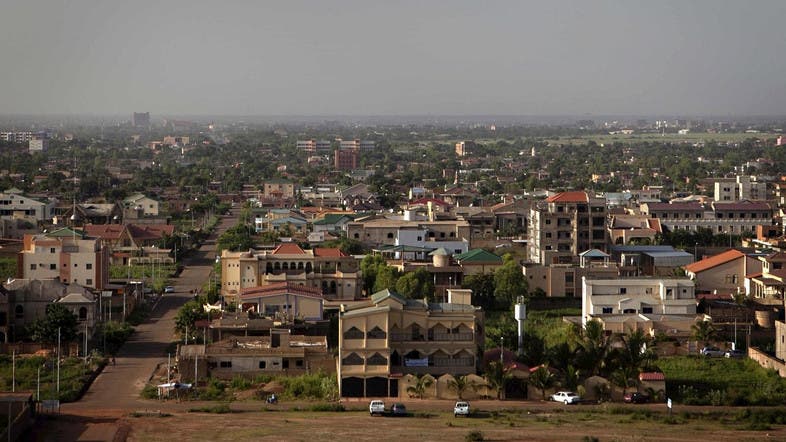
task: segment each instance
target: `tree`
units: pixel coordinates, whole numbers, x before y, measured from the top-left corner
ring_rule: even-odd
[[[656,355],[649,347],[651,340],[647,334],[641,330],[635,330],[627,334],[618,335],[618,340],[621,345],[616,346],[615,353],[617,357],[619,366],[629,368],[636,371],[640,371],[644,367],[649,365],[655,359]]]
[[[105,342],[107,353],[111,355],[115,355],[122,345],[133,332],[133,328],[127,324],[114,321],[103,323],[100,330],[102,341]]]
[[[185,333],[186,329],[194,331],[195,327],[195,321],[207,318],[207,314],[204,310],[200,301],[198,300],[190,300],[184,304],[178,312],[175,318],[175,329],[181,333]]]
[[[415,382],[414,384],[407,387],[407,392],[415,395],[421,400],[427,389],[433,384],[434,380],[430,375],[426,374],[427,375],[416,376],[413,378]]]
[[[239,224],[226,230],[218,239],[216,247],[218,251],[224,250],[237,251],[247,250],[255,245],[251,237],[249,227],[243,224]]]
[[[606,359],[608,355],[610,344],[609,340],[605,333],[603,326],[598,320],[590,320],[585,325],[582,331],[582,334],[577,355],[578,364],[585,372],[592,376],[599,375],[601,370],[605,367]]]
[[[416,271],[407,273],[397,279],[395,287],[397,293],[411,299],[424,298],[433,299],[435,294],[435,290],[431,275],[425,268],[418,268]]]
[[[41,343],[54,344],[58,342],[58,329],[60,336],[60,342],[71,342],[77,337],[78,329],[77,331],[78,318],[68,308],[61,304],[55,303],[47,306],[46,311],[46,316],[35,321],[30,328],[30,334],[33,341]]]
[[[503,364],[497,360],[490,362],[484,375],[485,380],[488,388],[493,389],[497,391],[497,399],[503,399],[505,389],[512,376],[504,368]]]
[[[463,394],[468,390],[473,390],[477,389],[476,383],[472,380],[468,378],[465,374],[464,376],[457,376],[452,379],[448,381],[447,385],[449,389],[453,390],[457,395],[459,400],[463,400]]]
[[[518,296],[527,296],[528,285],[522,271],[521,267],[510,254],[506,254],[503,258],[503,265],[498,268],[494,274],[495,296],[496,303],[498,308],[510,308],[516,300]]]
[[[379,269],[387,265],[385,259],[380,255],[368,254],[361,260],[360,265],[361,274],[363,279],[363,288],[367,295],[373,292]]]
[[[553,373],[549,369],[548,364],[543,364],[530,374],[529,383],[541,392],[542,400],[546,400],[546,395],[545,393],[546,389],[551,388],[555,383],[555,378]]]
[[[697,341],[703,342],[705,346],[709,345],[709,342],[715,340],[717,335],[717,331],[713,324],[708,320],[700,320],[695,323],[691,326],[692,338]]]
[[[627,389],[635,384],[635,378],[638,374],[638,370],[631,366],[621,366],[611,374],[611,381],[616,385],[623,389],[623,395],[627,394]]]
[[[398,278],[398,271],[393,267],[386,265],[378,268],[375,281],[373,287],[373,292],[378,292],[387,289],[394,289]]]
[[[492,310],[495,306],[495,287],[494,282],[495,278],[493,273],[483,273],[479,274],[469,275],[463,278],[462,287],[467,288],[472,290],[473,304],[480,306],[485,310]]]

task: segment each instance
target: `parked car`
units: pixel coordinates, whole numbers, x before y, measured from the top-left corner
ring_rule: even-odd
[[[383,401],[379,400],[372,400],[369,405],[369,411],[371,416],[375,415],[375,414],[379,415],[383,415],[385,411],[385,405]]]
[[[729,350],[724,353],[725,358],[743,358],[747,356],[747,353],[743,350],[736,349],[734,350]]]
[[[556,393],[551,396],[551,400],[564,403],[565,404],[576,404],[580,402],[581,398],[576,393],[567,391],[561,391]]]
[[[638,404],[645,403],[649,402],[650,398],[648,395],[642,393],[636,392],[632,392],[624,395],[623,400],[627,403],[633,403]]]
[[[407,415],[407,411],[405,405],[401,403],[394,403],[391,408],[391,415],[394,416],[405,416]]]
[[[724,357],[726,352],[716,347],[704,347],[700,352],[702,356],[709,357]]]
[[[166,286],[164,289],[164,293],[174,293],[175,291],[175,287],[171,286]]]
[[[461,416],[469,416],[470,412],[470,406],[468,402],[462,401],[460,401],[455,403],[454,410],[454,417]]]

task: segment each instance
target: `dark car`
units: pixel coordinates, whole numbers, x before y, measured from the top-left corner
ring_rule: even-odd
[[[646,403],[650,400],[649,396],[638,392],[634,392],[632,393],[627,393],[623,398],[624,402],[629,403],[635,403],[637,404]]]
[[[747,356],[747,352],[743,350],[735,349],[737,350],[729,350],[725,352],[725,358],[744,358]]]
[[[407,415],[407,411],[405,405],[400,403],[394,403],[391,408],[391,415],[394,416],[405,416]]]

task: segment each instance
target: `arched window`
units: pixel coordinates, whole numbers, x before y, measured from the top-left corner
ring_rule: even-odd
[[[285,262],[282,265],[282,269],[284,270],[288,270],[289,266],[289,263]]]
[[[363,358],[353,352],[342,360],[342,364],[345,365],[363,365]]]

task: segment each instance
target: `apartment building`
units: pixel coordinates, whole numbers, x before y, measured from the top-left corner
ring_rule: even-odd
[[[773,209],[767,202],[745,200],[734,202],[714,202],[706,205],[698,202],[666,203],[645,203],[640,206],[641,213],[652,218],[657,218],[663,228],[670,230],[683,229],[695,231],[701,228],[711,229],[715,234],[725,233],[734,235],[738,235],[748,232],[755,233],[757,224],[772,224]]]
[[[407,299],[389,290],[384,290],[371,296],[369,302],[342,309],[339,318],[339,354],[338,369],[339,389],[342,397],[399,397],[399,380],[406,374],[420,375],[429,374],[437,378],[445,374],[458,375],[475,374],[478,358],[478,351],[482,351],[483,337],[483,311],[471,305],[471,290],[449,290],[448,303],[427,303],[422,300]]]
[[[540,264],[570,264],[578,261],[578,254],[589,249],[607,250],[606,209],[605,199],[591,197],[584,191],[574,191],[555,194],[542,201],[532,204],[528,226],[528,246],[529,258],[532,262]]]
[[[283,180],[272,180],[264,182],[263,186],[263,196],[267,198],[280,199],[291,199],[295,197],[295,186],[291,181]]]
[[[734,249],[706,258],[685,266],[686,275],[695,281],[697,294],[715,294],[724,295],[727,299],[731,299],[731,295],[745,291],[745,276],[751,274],[759,274],[762,270],[762,261]]]
[[[350,171],[359,168],[359,150],[355,149],[339,149],[334,151],[334,168],[340,171]]]
[[[610,255],[600,250],[595,249],[579,253],[579,264],[550,264],[546,265],[530,263],[525,263],[521,270],[527,280],[530,292],[540,289],[549,297],[576,297],[581,295],[581,284],[584,277],[593,278],[603,278],[616,277],[619,273],[619,266],[610,259]]]
[[[358,260],[336,248],[317,248],[304,250],[294,243],[282,243],[272,250],[255,250],[240,252],[223,251],[220,260],[222,269],[221,274],[221,294],[227,302],[240,303],[243,290],[280,283],[288,283],[316,289],[328,300],[353,300],[360,296],[361,284]]]
[[[16,132],[10,131],[8,132],[0,132],[0,141],[4,141],[18,143],[25,143],[35,138],[39,134],[29,131],[18,131]]]
[[[108,283],[109,263],[109,248],[104,246],[100,239],[87,237],[83,233],[67,228],[63,228],[49,233],[36,235],[25,235],[22,249],[18,256],[17,276],[21,279],[57,279],[66,284],[78,284],[96,290],[103,290]]]
[[[616,332],[629,332],[633,330],[642,330],[652,335],[658,332],[677,337],[685,337],[689,335],[691,326],[696,320],[696,303],[694,282],[687,278],[602,278],[592,279],[585,277],[582,280],[582,325],[591,320],[599,320],[607,331]]]
[[[768,200],[767,182],[759,181],[756,176],[738,176],[732,179],[726,179],[716,180],[713,185],[714,187],[714,199],[719,202],[753,200]]]
[[[296,146],[299,151],[303,151],[309,155],[316,155],[329,152],[331,149],[331,142],[327,140],[312,140],[299,140],[296,142]]]
[[[786,253],[782,252],[776,252],[758,258],[761,263],[761,272],[751,273],[747,274],[745,278],[745,286],[746,292],[750,297],[755,298],[761,303],[773,304],[782,306],[786,293]]]

